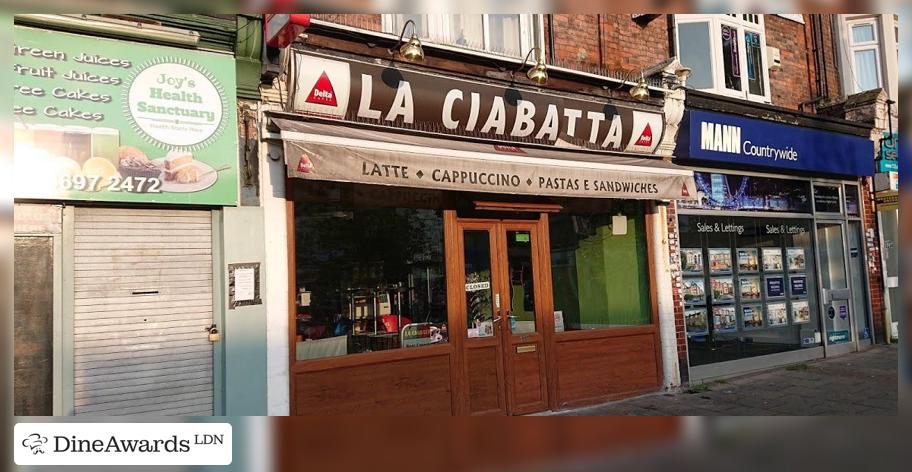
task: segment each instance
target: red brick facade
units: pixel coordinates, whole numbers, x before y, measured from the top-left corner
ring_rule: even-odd
[[[769,72],[771,99],[773,105],[796,110],[802,109],[802,103],[810,101],[818,97],[829,98],[839,96],[841,90],[833,43],[831,23],[832,19],[830,15],[816,15],[819,20],[819,27],[813,27],[815,20],[811,15],[804,15],[804,24],[775,15],[765,15],[766,46],[780,50],[781,68],[771,68]],[[820,48],[823,59],[823,80],[817,81],[818,69],[814,49],[815,45]],[[804,111],[813,111],[813,107],[808,105],[803,107]]]
[[[884,326],[885,306],[884,298],[885,290],[883,283],[879,232],[876,217],[876,212],[873,193],[869,189],[871,178],[862,179],[861,191],[863,202],[863,225],[865,233],[863,237],[867,245],[868,272],[871,297],[870,301],[874,326],[873,329],[876,340],[882,341],[885,334]]]

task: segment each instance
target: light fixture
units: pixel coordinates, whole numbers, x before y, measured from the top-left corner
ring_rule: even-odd
[[[534,83],[540,85],[544,85],[548,80],[547,68],[544,62],[537,55],[535,65],[526,72],[528,79]],[[533,47],[526,55],[521,65],[515,70],[511,72],[511,80],[515,80],[515,73],[521,70],[527,63],[533,52],[540,51],[539,47]]]
[[[397,43],[396,44],[397,46],[401,45],[398,50],[400,55],[407,60],[411,61],[422,60],[424,57],[423,49],[416,33],[416,26],[413,20],[409,19],[404,24]],[[406,29],[410,23],[412,26],[412,33],[410,39],[403,44],[403,39]],[[390,54],[395,54],[394,49],[389,50]]]
[[[643,101],[649,98],[649,91],[645,81],[644,77],[641,73],[641,77],[638,81],[637,84],[630,89],[629,93],[632,98],[639,101]]]

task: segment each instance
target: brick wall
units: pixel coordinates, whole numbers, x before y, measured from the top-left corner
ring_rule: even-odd
[[[686,333],[684,319],[684,301],[681,293],[682,281],[682,275],[680,255],[680,247],[678,233],[678,223],[675,202],[671,202],[667,208],[668,239],[670,260],[669,265],[671,270],[675,328],[680,375],[682,384],[688,383],[688,361]]]
[[[884,328],[885,305],[884,301],[885,291],[883,283],[879,231],[878,231],[873,193],[870,192],[871,178],[866,176],[862,181],[863,216],[864,239],[866,240],[869,284],[871,296],[870,301],[874,326],[875,341],[883,342]]]
[[[841,95],[841,89],[836,52],[833,47],[833,39],[831,22],[836,21],[832,15],[819,15],[822,40],[815,41],[824,55],[824,68],[819,72],[813,49],[815,44],[811,15],[804,15],[805,23],[803,24],[774,15],[765,15],[765,26],[767,47],[779,48],[782,66],[776,69],[770,69],[769,74],[772,105],[798,110],[801,103],[818,96],[837,97]],[[818,73],[822,73],[825,79],[819,88],[816,77]],[[804,111],[813,112],[813,107],[807,106]]]
[[[640,23],[633,21],[630,14],[576,15],[562,14],[550,15],[554,33],[553,64],[573,69],[586,70],[593,68],[615,71],[635,72],[663,61],[669,57],[668,44],[668,22],[672,18],[666,14],[647,22]],[[552,57],[549,23],[546,19],[544,28],[546,56]],[[601,51],[599,41],[599,34],[601,34]]]

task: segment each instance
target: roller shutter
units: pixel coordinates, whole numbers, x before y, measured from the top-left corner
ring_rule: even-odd
[[[205,330],[213,321],[212,264],[212,219],[209,211],[88,208],[76,208],[74,226],[74,406],[76,415],[117,415],[140,414],[169,415],[213,415],[213,347]]]

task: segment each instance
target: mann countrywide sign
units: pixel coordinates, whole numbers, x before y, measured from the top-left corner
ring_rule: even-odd
[[[874,170],[874,153],[873,142],[867,138],[730,115],[699,110],[689,110],[685,119],[685,128],[678,136],[677,157],[750,166],[853,176],[871,176]]]
[[[16,198],[54,199],[191,204],[231,205],[237,204],[237,141],[234,62],[231,56],[20,27],[15,27],[13,48],[14,138]]]

